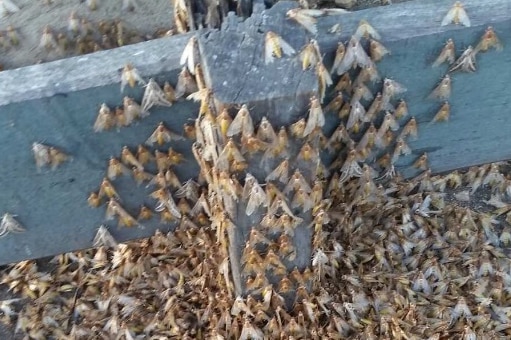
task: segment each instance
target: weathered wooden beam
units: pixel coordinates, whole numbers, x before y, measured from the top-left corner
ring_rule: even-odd
[[[180,68],[179,57],[190,35],[183,35],[129,46],[121,48],[9,71],[0,72],[0,103],[6,105],[0,106],[0,148],[2,156],[0,171],[0,214],[7,212],[18,215],[17,219],[26,227],[26,233],[10,234],[0,239],[0,264],[42,257],[90,247],[98,226],[102,224],[109,224],[112,235],[121,241],[151,236],[157,228],[163,231],[173,228],[175,224],[161,224],[158,216],[144,224],[145,228],[116,228],[117,221],[105,221],[105,206],[95,209],[88,206],[87,199],[89,192],[97,190],[106,170],[110,156],[120,157],[121,148],[126,145],[133,151],[138,144],[143,144],[160,121],[164,121],[169,128],[177,132],[182,132],[183,124],[196,117],[197,105],[189,101],[181,101],[168,108],[158,107],[152,108],[150,116],[126,128],[97,133],[92,129],[100,104],[105,102],[109,107],[122,106],[122,97],[127,94],[140,102],[144,90],[140,86],[120,93],[120,71],[125,63],[132,62],[146,80],[152,76],[161,84],[165,80],[175,85]],[[129,174],[115,181],[114,186],[119,192],[128,211],[136,216],[140,205],[154,206],[154,201],[147,197],[152,188],[138,187]],[[72,161],[64,164],[54,171],[47,169],[37,172],[31,149],[33,142],[40,142],[58,147],[73,157]],[[170,145],[177,151],[186,155],[187,161],[174,169],[181,179],[194,177],[199,171],[190,151],[192,141],[186,140],[173,142],[159,149],[163,151]],[[154,173],[156,169],[147,169]]]
[[[419,124],[419,139],[409,143],[413,154],[400,160],[395,167],[408,178],[418,172],[410,166],[423,153],[427,151],[432,172],[442,172],[463,167],[511,158],[511,139],[507,137],[509,125],[505,123],[509,105],[508,84],[511,61],[509,47],[511,21],[511,4],[504,0],[486,1],[468,0],[463,2],[472,24],[471,28],[457,25],[440,26],[442,19],[452,4],[437,0],[407,2],[389,6],[372,8],[347,14],[319,18],[317,25],[319,33],[314,37],[294,21],[285,18],[286,11],[297,6],[295,2],[279,2],[269,10],[254,15],[243,23],[228,23],[224,30],[201,37],[204,63],[217,99],[223,103],[238,105],[247,102],[258,119],[263,115],[272,115],[279,124],[288,124],[305,114],[307,109],[307,98],[316,91],[314,70],[301,71],[297,57],[285,57],[265,66],[263,59],[264,34],[270,30],[280,34],[298,52],[311,37],[318,40],[326,65],[331,66],[338,42],[346,42],[355,31],[360,20],[364,19],[371,23],[382,36],[382,42],[392,53],[377,64],[381,76],[393,79],[404,85],[408,90],[403,96],[409,106],[410,114],[416,117]],[[430,124],[440,104],[426,98],[447,71],[446,66],[435,68],[430,67],[448,38],[455,40],[458,56],[469,45],[475,46],[489,24],[493,26],[505,47],[503,53],[494,51],[477,54],[477,70],[474,74],[458,73],[452,74],[451,117],[448,123]],[[335,24],[340,24],[342,32],[338,35],[327,32]],[[382,90],[381,82],[374,85],[374,92]]]

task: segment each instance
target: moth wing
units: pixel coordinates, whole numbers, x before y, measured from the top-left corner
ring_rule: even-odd
[[[313,17],[304,14],[300,12],[299,12],[295,18],[297,22],[301,25],[312,34],[316,35],[318,32],[316,25],[317,20]]]
[[[359,66],[364,67],[370,67],[374,64],[370,57],[369,56],[365,51],[360,43],[358,43],[355,49],[354,54],[355,60]]]
[[[471,24],[470,20],[464,8],[459,8],[458,13],[457,12],[459,22],[463,25],[470,28]]]
[[[366,31],[372,38],[377,40],[381,40],[381,36],[380,35],[371,25],[367,24],[366,27]]]
[[[264,53],[265,64],[273,63],[274,59],[273,49],[272,47],[272,43],[271,39],[266,36],[265,40],[265,44],[264,49],[265,55]]]
[[[451,8],[448,12],[444,17],[441,23],[441,26],[445,26],[451,23],[455,17],[456,13],[456,8]]]
[[[145,144],[151,146],[155,143],[157,142],[158,138],[158,132],[157,130],[153,132],[150,137],[146,140]]]
[[[189,40],[183,51],[183,52],[180,58],[180,65],[182,66],[186,66],[191,74],[194,74],[195,71],[194,48],[195,41],[193,37],[189,39]]]
[[[324,73],[323,71],[321,75],[323,77],[325,82],[327,86],[329,86],[333,84],[333,81],[330,75],[326,70],[327,69],[323,67],[322,69],[324,69]]]
[[[306,125],[304,129],[302,137],[306,137],[307,136],[316,128],[317,124],[317,120],[311,115],[310,115]]]
[[[113,220],[115,216],[117,213],[117,203],[112,200],[108,203],[105,216],[106,221],[107,220]]]
[[[285,40],[280,37],[279,38],[279,42],[284,55],[285,54],[289,56],[291,56],[296,53],[296,52],[293,47],[290,46]]]
[[[343,74],[349,70],[352,66],[355,61],[355,52],[352,47],[348,45],[344,56],[342,60],[341,60],[337,69],[337,74],[339,75]]]
[[[168,198],[165,203],[165,204],[171,214],[177,218],[181,218],[182,216],[182,215],[172,197],[170,193],[168,194]]]
[[[305,16],[314,17],[314,18],[322,16],[326,14],[326,11],[324,10],[312,9],[303,9],[298,12],[298,15],[303,16]]]
[[[178,78],[178,81],[176,85],[175,92],[175,98],[177,99],[183,97],[186,92],[187,87],[186,84],[186,79],[180,75]]]
[[[243,125],[243,119],[242,115],[236,115],[236,117],[234,119],[227,130],[226,136],[231,137],[238,134],[242,131]]]
[[[338,15],[343,14],[350,13],[350,12],[344,9],[338,8],[329,8],[321,10],[324,14],[329,15]]]

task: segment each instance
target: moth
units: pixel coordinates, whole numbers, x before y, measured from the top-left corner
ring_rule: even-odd
[[[475,72],[476,70],[476,58],[475,60],[476,53],[472,47],[473,46],[469,46],[462,54],[454,63],[451,67],[448,72],[460,71],[467,72]]]
[[[381,40],[381,37],[377,31],[365,20],[361,20],[358,26],[356,31],[353,36],[354,37],[359,40],[363,37],[364,38],[372,38],[377,40]]]
[[[194,78],[188,70],[187,67],[183,67],[183,68],[178,77],[178,81],[175,90],[175,99],[180,98],[188,94],[194,93],[198,91],[198,87],[196,82]]]
[[[370,82],[375,83],[381,79],[375,64],[373,63],[367,67],[362,68],[357,77],[353,83],[356,87],[356,85],[366,83],[370,81]]]
[[[171,107],[172,103],[166,99],[167,98],[164,92],[161,88],[156,82],[153,78],[151,78],[145,88],[144,95],[142,100],[141,107],[142,112],[147,113],[149,109],[155,105]]]
[[[234,136],[240,133],[243,135],[252,135],[254,132],[254,127],[252,119],[250,113],[246,104],[243,104],[242,106],[231,123],[227,131],[226,136],[230,137]]]
[[[333,84],[333,82],[329,73],[324,65],[320,60],[316,65],[316,73],[318,81],[318,93],[320,102],[322,103],[325,96],[327,87]]]
[[[91,192],[88,198],[88,204],[92,207],[96,208],[100,206],[101,204],[101,200],[96,192]]]
[[[127,63],[123,68],[121,75],[121,93],[123,92],[126,85],[128,85],[132,88],[134,87],[137,82],[142,85],[146,85],[146,83],[142,78],[139,73],[139,72],[131,63]]]
[[[129,214],[114,198],[111,198],[107,205],[106,216],[106,220],[112,220],[116,215],[118,218],[118,226],[120,227],[124,226],[131,227],[135,226],[139,224],[136,219]]]
[[[165,126],[163,122],[160,122],[156,129],[155,130],[148,139],[147,138],[146,144],[150,146],[154,145],[156,143],[161,146],[162,145],[171,141],[172,140],[181,140],[185,139],[183,137],[172,132],[166,127]]]
[[[129,172],[129,169],[117,159],[115,157],[111,157],[109,161],[109,162],[107,170],[107,178],[110,180],[114,180],[118,177]]]
[[[98,113],[98,115],[93,126],[94,132],[99,132],[103,131],[108,130],[114,126],[115,122],[115,118],[112,112],[108,106],[104,103],[102,103]]]
[[[382,93],[382,109],[385,110],[395,111],[390,101],[392,99],[397,95],[405,92],[408,90],[404,86],[397,82],[388,78],[385,78],[384,81]]]
[[[98,193],[98,197],[100,198],[104,197],[113,198],[119,200],[120,200],[120,197],[115,189],[111,183],[107,178],[104,178],[101,183],[100,185],[100,189]]]
[[[20,8],[16,5],[10,0],[0,0],[0,17],[2,17],[6,16],[11,13],[14,13],[20,11]]]
[[[496,34],[492,26],[489,26],[485,31],[474,51],[476,53],[481,52],[485,52],[492,48],[496,49],[497,51],[501,51],[503,48],[503,46]]]
[[[245,185],[242,196],[244,200],[248,200],[245,212],[247,216],[252,215],[256,210],[258,208],[262,206],[264,207],[268,206],[267,198],[265,192],[259,184],[257,180],[248,172],[245,178]]]
[[[372,61],[377,62],[381,60],[384,56],[390,54],[390,51],[382,44],[376,40],[372,39],[370,39],[369,48],[370,53],[369,54],[371,58]]]
[[[118,244],[117,242],[108,230],[106,226],[102,225],[98,228],[98,230],[93,240],[93,247],[103,247],[116,248]]]
[[[408,114],[408,109],[406,101],[403,99],[401,99],[398,104],[395,111],[394,110],[394,115],[396,119],[400,119],[407,116]]]
[[[197,44],[197,38],[194,36],[189,39],[189,40],[183,51],[183,52],[180,58],[180,65],[187,67],[188,71],[193,75],[195,74],[195,66],[199,61],[199,52]]]
[[[16,215],[13,215],[9,213],[5,213],[2,218],[2,219],[0,223],[0,237],[3,237],[10,233],[20,233],[25,231],[25,228],[15,219]]]
[[[275,58],[282,58],[283,55],[293,56],[296,52],[284,39],[277,34],[271,31],[268,31],[265,36],[265,65],[273,62]]]
[[[294,20],[306,29],[306,30],[315,35],[318,33],[316,25],[317,19],[315,18],[324,14],[322,10],[293,8],[286,13],[287,18]]]
[[[451,91],[451,79],[449,75],[445,75],[437,86],[428,97],[428,98],[433,99],[438,99],[443,101],[446,100],[450,97]]]
[[[339,66],[344,58],[345,52],[346,52],[346,48],[345,45],[341,42],[339,42],[337,47],[333,65],[331,71],[331,73],[334,73],[339,67]]]
[[[436,59],[433,64],[433,67],[436,67],[445,62],[449,64],[451,64],[455,62],[455,46],[454,42],[450,37],[446,42],[442,50],[439,55]]]
[[[68,19],[68,30],[75,36],[79,34],[81,26],[80,25],[80,19],[77,14],[76,11],[72,11]]]
[[[353,103],[350,111],[348,120],[346,124],[346,129],[348,130],[352,130],[352,128],[354,132],[358,132],[359,122],[362,121],[363,117],[365,116],[366,112],[365,108],[358,101],[354,103]]]
[[[166,209],[176,218],[181,219],[182,215],[168,190],[169,189],[161,188],[150,194],[150,196],[158,201],[158,204],[155,209],[156,212],[160,212]]]
[[[446,100],[435,115],[432,121],[433,122],[447,121],[449,120],[450,112],[450,106],[448,102]]]
[[[443,19],[441,23],[441,26],[445,26],[451,23],[453,23],[457,25],[460,24],[469,27],[471,26],[470,20],[464,8],[462,3],[460,1],[456,1],[452,8],[449,10]]]
[[[146,117],[149,113],[142,110],[142,108],[134,99],[127,96],[126,95],[123,99],[123,120],[124,118],[123,126],[127,126],[131,124],[135,119]]]
[[[404,137],[410,136],[415,139],[416,139],[418,134],[417,123],[415,117],[412,117],[405,125],[400,135],[401,138],[406,138]]]
[[[358,67],[356,66],[365,67],[369,67],[373,63],[365,51],[357,38],[352,37],[348,43],[345,54],[337,69],[337,74],[340,75],[348,71],[353,67]]]
[[[322,58],[321,55],[317,41],[313,39],[311,39],[309,43],[304,47],[300,53],[299,57],[302,62],[302,69],[304,70],[308,69],[311,65],[315,65],[319,62],[320,62]]]
[[[32,146],[32,150],[34,155],[34,157],[38,170],[44,166],[51,165],[52,170],[56,169],[58,166],[69,159],[69,156],[65,154],[65,153],[54,147],[48,146],[40,143],[34,142]]]
[[[316,97],[312,97],[310,101],[310,105],[309,114],[306,125],[303,131],[302,137],[306,137],[317,127],[322,128],[325,123],[325,119],[321,105],[319,101]]]
[[[42,36],[41,37],[40,41],[39,48],[44,48],[48,52],[52,50],[55,50],[58,46],[58,45],[53,34],[51,27],[48,25],[44,27]]]
[[[277,135],[273,127],[269,121],[264,115],[261,121],[257,130],[257,134],[256,135],[258,139],[264,142],[270,143],[274,143],[277,139]]]
[[[411,154],[411,150],[409,146],[405,143],[403,139],[399,138],[398,137],[396,144],[391,160],[391,163],[394,164],[401,155],[407,155]]]

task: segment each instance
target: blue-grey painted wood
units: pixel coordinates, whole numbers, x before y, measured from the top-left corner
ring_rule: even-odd
[[[102,224],[108,225],[113,236],[120,241],[124,241],[152,235],[157,228],[163,231],[171,230],[176,224],[161,224],[157,214],[147,223],[143,222],[145,229],[117,227],[117,220],[105,221],[106,207],[93,208],[88,206],[87,199],[89,192],[97,190],[106,170],[110,156],[120,157],[121,148],[126,144],[134,153],[137,145],[145,142],[160,121],[164,121],[171,130],[178,132],[182,131],[183,124],[194,118],[198,109],[195,104],[187,101],[179,102],[168,108],[153,108],[150,116],[126,128],[98,133],[94,133],[92,129],[100,103],[106,102],[111,108],[120,105],[119,83],[35,100],[11,104],[1,107],[0,124],[2,132],[0,136],[0,152],[3,156],[0,169],[0,212],[16,214],[19,221],[26,229],[25,233],[9,234],[0,239],[0,264],[41,257],[91,247],[97,228]],[[156,202],[148,196],[155,188],[138,187],[131,176],[124,176],[112,182],[120,194],[123,206],[136,217],[141,204],[154,208]],[[38,172],[34,162],[31,148],[32,142],[40,142],[58,147],[73,157],[72,161],[63,164],[55,170],[44,168]],[[156,149],[166,152],[169,146],[186,155],[187,161],[174,168],[177,175],[183,181],[198,174],[198,167],[190,151],[192,140],[170,142]],[[142,88],[128,89],[127,94],[141,100]],[[165,78],[176,83],[177,73],[156,78],[161,83]],[[149,167],[147,171],[157,173],[154,168]]]
[[[319,33],[315,38],[295,22],[285,18],[286,11],[297,6],[295,2],[278,2],[274,7],[248,19],[244,23],[228,22],[226,32],[214,32],[200,40],[206,51],[203,55],[212,86],[219,101],[236,104],[249,103],[258,119],[263,115],[273,115],[280,124],[290,120],[294,121],[308,110],[305,97],[316,90],[313,70],[302,71],[297,57],[285,57],[268,66],[264,64],[263,55],[264,33],[271,30],[279,34],[298,51],[312,38],[318,39],[326,66],[332,65],[335,50],[339,41],[346,42],[355,31],[360,20],[364,19],[373,25],[382,37],[382,43],[393,53],[378,63],[379,75],[401,82],[408,90],[402,97],[407,101],[411,115],[416,117],[419,124],[419,140],[409,142],[413,151],[412,155],[400,159],[396,167],[407,178],[419,172],[410,165],[423,153],[427,151],[432,171],[438,173],[458,168],[511,158],[511,139],[506,137],[511,126],[507,119],[509,111],[509,80],[511,76],[511,52],[509,48],[511,41],[511,2],[504,0],[484,1],[468,0],[463,3],[472,23],[471,27],[455,25],[440,26],[441,21],[453,3],[438,0],[404,2],[394,5],[368,9],[342,15],[319,18],[317,25]],[[488,25],[492,25],[504,45],[503,52],[491,51],[477,54],[477,70],[474,74],[456,73],[452,75],[451,115],[449,123],[430,123],[441,103],[426,99],[447,70],[446,66],[431,68],[432,63],[449,37],[455,41],[458,57],[468,45],[476,46]],[[337,35],[326,32],[336,23],[340,23],[343,32]],[[382,89],[382,81],[373,86],[374,93]],[[239,72],[245,77],[231,77]],[[330,117],[332,125],[337,122],[334,117]],[[328,125],[325,130],[332,131],[332,126]],[[221,39],[224,44],[212,43]],[[232,82],[236,86],[223,86]]]

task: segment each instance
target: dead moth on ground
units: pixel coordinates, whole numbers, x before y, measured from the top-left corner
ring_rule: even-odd
[[[121,92],[123,92],[125,87],[127,84],[131,87],[133,88],[137,82],[143,85],[147,84],[145,82],[140,75],[138,71],[131,63],[127,63],[124,67],[121,74]]]
[[[9,213],[5,213],[2,218],[1,222],[0,223],[0,237],[3,237],[10,233],[20,233],[25,231],[25,229],[14,217],[17,215],[13,215]]]
[[[48,146],[41,143],[34,142],[32,145],[32,149],[37,168],[39,171],[42,167],[51,165],[52,170],[56,169],[59,165],[70,158],[63,152],[54,147]]]
[[[273,62],[275,58],[282,58],[283,55],[293,56],[296,52],[292,47],[277,34],[271,31],[268,31],[265,36],[265,63],[268,64]]]
[[[441,26],[445,26],[451,23],[453,23],[457,25],[460,24],[469,27],[471,26],[470,20],[464,8],[462,3],[460,1],[456,1],[452,8],[450,9],[443,19],[441,23]]]

